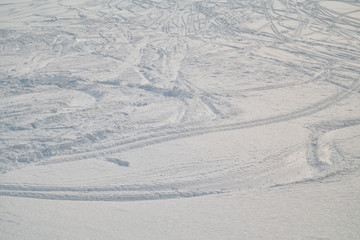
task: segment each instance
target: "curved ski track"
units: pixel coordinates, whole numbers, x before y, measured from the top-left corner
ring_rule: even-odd
[[[71,161],[79,160],[89,158],[94,158],[102,156],[106,154],[111,154],[132,149],[144,147],[150,145],[183,138],[206,134],[215,132],[226,131],[249,128],[287,121],[293,120],[298,118],[305,117],[323,110],[347,98],[360,90],[360,81],[355,81],[349,88],[308,106],[302,109],[289,113],[267,118],[229,124],[203,127],[186,126],[182,128],[177,128],[171,127],[163,129],[158,129],[150,134],[134,138],[126,139],[118,141],[114,141],[109,145],[102,145],[99,150],[66,156],[57,156],[50,158],[45,162],[42,163],[44,164]]]

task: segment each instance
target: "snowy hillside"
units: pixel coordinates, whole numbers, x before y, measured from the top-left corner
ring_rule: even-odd
[[[360,239],[360,2],[356,0],[338,1],[302,0],[185,0],[181,1],[169,0],[57,0],[0,0],[0,239]]]

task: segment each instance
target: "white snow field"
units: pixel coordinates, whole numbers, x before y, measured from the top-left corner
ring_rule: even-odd
[[[218,239],[360,239],[360,2],[356,0],[330,1],[310,0],[149,0],[0,0],[0,239]]]

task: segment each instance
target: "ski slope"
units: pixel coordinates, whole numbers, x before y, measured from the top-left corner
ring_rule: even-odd
[[[7,239],[261,239],[359,239],[358,224],[360,220],[360,59],[360,4],[357,0],[339,1],[292,0],[219,0],[183,1],[161,0],[79,0],[73,1],[1,0],[0,9],[0,238]]]

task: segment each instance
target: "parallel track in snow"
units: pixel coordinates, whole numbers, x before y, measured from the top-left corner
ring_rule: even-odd
[[[71,161],[100,157],[105,155],[112,154],[132,149],[144,147],[150,145],[178,139],[190,137],[223,131],[227,131],[250,128],[288,121],[303,117],[305,117],[323,110],[332,106],[352,95],[360,90],[360,82],[358,81],[352,84],[349,88],[342,91],[306,107],[296,111],[272,117],[250,121],[206,127],[193,127],[193,126],[181,128],[175,128],[158,129],[152,133],[142,136],[118,141],[114,141],[109,145],[103,145],[97,150],[92,152],[88,152],[66,156],[56,156],[47,160],[48,161],[41,162],[45,164]]]
[[[0,31],[1,48],[5,62],[0,64],[0,82],[3,86],[0,90],[0,128],[4,134],[0,136],[0,170],[10,171],[33,165],[46,165],[92,159],[106,159],[134,149],[140,150],[148,146],[215,133],[244,130],[280,123],[294,123],[294,119],[306,118],[309,124],[301,128],[313,126],[309,138],[304,140],[306,146],[288,146],[262,160],[237,164],[226,159],[213,157],[197,172],[193,169],[199,166],[190,161],[178,165],[172,174],[164,165],[147,171],[139,169],[139,183],[117,183],[106,186],[38,184],[18,184],[14,182],[0,182],[0,196],[8,196],[66,200],[107,201],[126,201],[191,197],[222,193],[240,188],[250,181],[255,186],[281,186],[267,179],[268,174],[278,172],[287,163],[284,159],[299,149],[306,148],[308,167],[320,171],[319,175],[296,182],[312,181],[337,172],[356,170],[358,166],[347,161],[328,168],[319,157],[319,139],[327,132],[360,125],[356,114],[344,116],[345,120],[312,118],[316,113],[329,110],[360,92],[360,51],[360,16],[360,6],[357,1],[343,3],[350,11],[337,12],[330,4],[316,1],[267,0],[253,1],[158,1],[144,0],[84,2],[80,4],[61,1],[56,2],[16,3],[0,5],[2,27]],[[250,104],[258,101],[257,96],[278,97],[282,90],[302,88],[314,83],[328,87],[330,92],[321,92],[325,97],[317,97],[301,107],[294,106],[287,110],[279,110],[258,116],[251,120],[239,120],[243,98]],[[332,151],[341,156],[341,151],[333,147]],[[286,98],[278,104],[286,107]],[[328,128],[318,126],[325,122]],[[257,184],[256,175],[262,179]],[[12,29],[13,22],[18,24]]]

